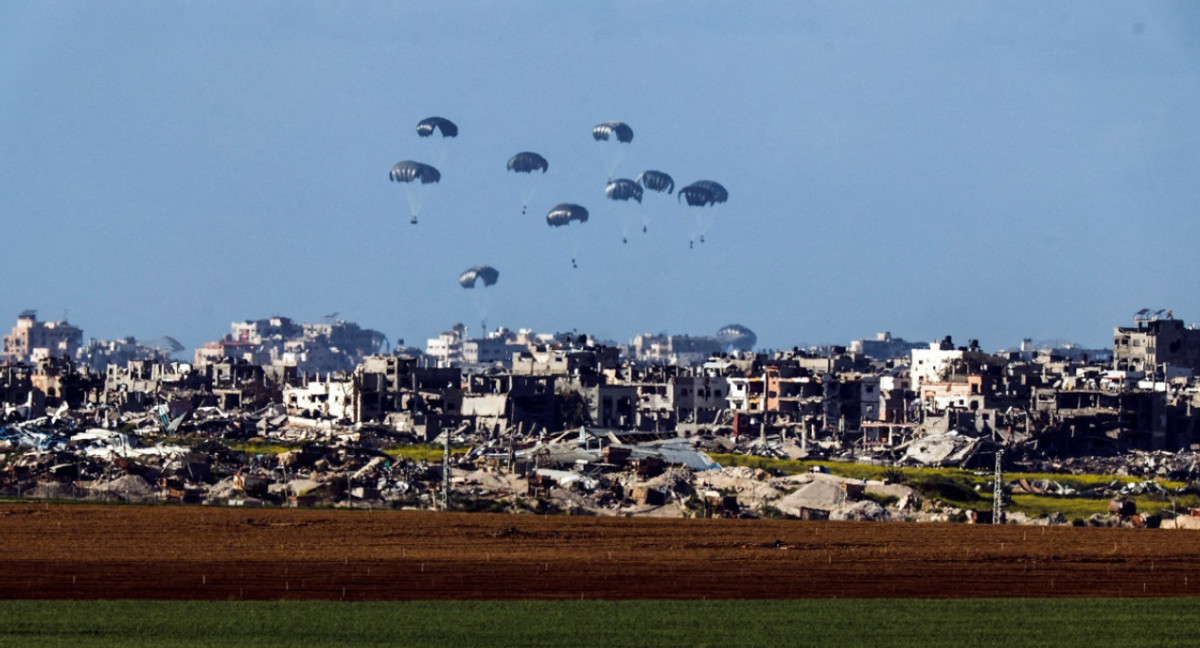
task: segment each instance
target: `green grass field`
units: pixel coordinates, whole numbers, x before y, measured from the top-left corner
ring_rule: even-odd
[[[971,647],[988,646],[1121,648],[1196,646],[1200,635],[1200,599],[978,599],[956,600],[648,601],[497,602],[493,601],[362,603],[312,602],[164,602],[0,601],[0,646],[155,647],[378,646],[546,647],[703,646]]]

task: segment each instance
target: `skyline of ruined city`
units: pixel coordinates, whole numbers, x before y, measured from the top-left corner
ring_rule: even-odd
[[[39,318],[37,309],[26,309],[17,314],[18,325],[12,328],[14,334],[21,325],[19,321],[28,319],[40,327],[79,332],[75,350],[87,346],[97,349],[106,346],[114,348],[123,344],[132,349],[139,347],[164,351],[164,356],[179,359],[194,353],[199,357],[207,347],[237,339],[248,327],[267,325],[272,322],[282,322],[300,331],[306,328],[347,328],[362,332],[370,338],[372,348],[381,353],[398,352],[404,346],[410,353],[427,354],[432,347],[453,340],[458,342],[512,339],[519,336],[530,339],[540,338],[547,341],[582,335],[609,346],[626,346],[644,338],[690,338],[714,340],[731,335],[730,331],[742,331],[748,344],[737,347],[747,351],[770,352],[776,348],[758,344],[758,332],[739,323],[730,323],[711,332],[683,331],[643,331],[623,340],[599,338],[582,327],[566,331],[538,331],[528,327],[510,328],[497,325],[480,334],[482,326],[474,328],[463,322],[456,322],[429,336],[421,338],[389,337],[384,332],[338,317],[338,313],[330,313],[316,322],[303,322],[284,315],[230,321],[230,328],[190,348],[168,333],[150,338],[126,335],[105,339],[85,334],[87,329],[66,319],[50,320]],[[977,345],[980,349],[998,352],[1022,348],[1111,350],[1112,344],[1093,347],[1055,338],[1037,340],[1027,337],[1017,339],[1011,344],[991,348],[980,345],[976,338],[949,334],[926,338],[907,338],[884,329],[868,336],[823,342],[799,342],[781,347],[819,350],[834,347],[861,347],[865,344],[922,347],[950,340]],[[1142,309],[1131,317],[1131,323],[1159,318],[1173,319],[1173,309]],[[730,344],[717,345],[729,351]],[[9,349],[0,349],[0,358]],[[1128,324],[1116,323],[1118,327]]]

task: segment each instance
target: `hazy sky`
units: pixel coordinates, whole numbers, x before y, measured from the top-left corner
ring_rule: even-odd
[[[911,340],[978,338],[986,349],[1012,347],[1024,336],[1104,346],[1138,308],[1170,308],[1186,322],[1200,321],[1200,2],[587,2],[0,2],[0,217],[3,247],[0,330],[28,307],[45,319],[68,318],[92,338],[175,336],[190,347],[228,332],[230,321],[281,315],[312,322],[330,313],[418,345],[459,320],[477,330],[485,301],[488,324],[551,331],[578,329],[621,342],[640,332],[708,334],[734,321],[755,329],[762,347],[845,342],[886,330]],[[605,200],[606,163],[618,152],[617,177],[660,168],[682,185],[701,178],[722,182],[731,196],[724,205],[689,209],[670,196],[648,192],[641,205]],[[405,187],[387,180],[391,165],[406,158],[436,165],[443,181],[424,186],[420,225],[412,226]],[[506,159],[523,149],[540,152],[550,164],[523,216],[520,177],[505,170]],[[478,295],[457,286],[458,273],[481,262],[499,269],[500,282]],[[588,223],[550,229],[544,215],[559,202],[580,203],[592,212]],[[456,121],[461,135],[452,141],[417,137],[415,123],[434,114]],[[593,141],[591,127],[606,119],[626,121],[636,134],[628,146]],[[689,248],[700,216],[713,219],[705,241]]]

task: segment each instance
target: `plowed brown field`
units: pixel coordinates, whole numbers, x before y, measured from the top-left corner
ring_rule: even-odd
[[[441,599],[939,597],[1107,597],[1200,595],[1200,531],[921,524],[518,516],[381,511],[279,510],[194,507],[0,504],[0,598],[267,599]]]

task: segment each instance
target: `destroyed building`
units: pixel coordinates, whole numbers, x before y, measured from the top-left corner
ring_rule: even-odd
[[[293,366],[306,373],[350,372],[367,356],[381,352],[388,344],[387,337],[377,331],[361,328],[356,324],[340,320],[311,324],[298,324],[286,317],[275,316],[267,319],[231,323],[231,332],[218,341],[204,343],[195,352],[194,361],[197,366],[229,359],[244,361],[251,364]]]
[[[115,407],[121,411],[142,411],[171,399],[187,400],[190,408],[203,405],[193,397],[197,394],[208,395],[211,391],[211,380],[201,372],[193,371],[191,365],[179,363],[166,363],[154,361],[134,360],[123,366],[109,365],[105,373],[104,394],[98,403]]]
[[[558,419],[556,385],[557,376],[522,376],[509,373],[473,374],[464,376],[464,391],[461,412],[463,419],[469,422],[473,429],[489,438],[496,438],[509,429],[522,435],[544,434],[556,430]]]
[[[357,423],[389,423],[402,432],[414,434],[423,439],[433,439],[445,427],[453,429],[460,423],[463,398],[461,370],[455,367],[435,367],[423,366],[418,358],[407,356],[371,356],[363,360],[350,379],[352,406],[349,412],[349,421]]]
[[[183,345],[168,336],[145,342],[139,342],[135,337],[126,337],[116,340],[100,340],[93,338],[77,351],[76,358],[79,363],[101,373],[105,372],[109,366],[125,366],[129,361],[142,360],[165,362],[170,360],[172,355],[184,350]]]
[[[1039,388],[1035,390],[1034,423],[1039,448],[1050,453],[1063,456],[1082,455],[1106,455],[1130,449],[1159,450],[1167,448],[1168,404],[1164,394],[1148,390],[1112,390],[1100,388],[1083,387],[1076,389]],[[1192,442],[1189,425],[1184,435],[1173,435],[1173,446],[1188,446]],[[1173,427],[1179,423],[1172,418]]]
[[[1160,318],[1161,310],[1153,314],[1141,313],[1135,319],[1136,327],[1114,327],[1113,368],[1118,370],[1153,373],[1163,370],[1164,365],[1186,368],[1193,372],[1200,372],[1200,330],[1183,326],[1183,321],[1173,318],[1170,312]]]

